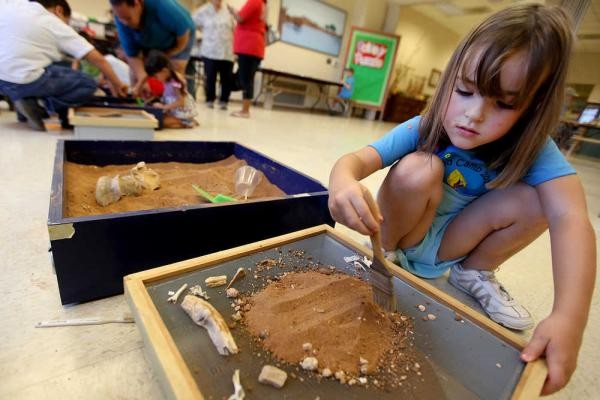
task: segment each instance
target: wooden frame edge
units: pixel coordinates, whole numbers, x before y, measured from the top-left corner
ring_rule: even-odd
[[[177,399],[204,400],[201,392],[189,370],[171,335],[168,331],[145,288],[143,281],[129,276],[124,278],[125,296],[129,304],[136,303],[138,307],[130,307],[134,313],[135,320],[145,343],[145,349],[152,352],[148,355],[157,361],[152,363],[154,368],[158,368],[157,374],[162,383],[163,390],[168,390],[167,397]]]
[[[539,359],[532,362],[528,362],[515,389],[511,398],[511,400],[521,400],[536,399],[540,396],[541,390],[548,374],[548,369],[546,361],[543,359]]]

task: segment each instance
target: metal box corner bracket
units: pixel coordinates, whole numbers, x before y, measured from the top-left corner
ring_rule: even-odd
[[[49,236],[62,304],[77,303],[123,293],[123,276],[146,269],[260,240],[320,224],[334,224],[327,206],[328,191],[321,183],[260,153],[233,142],[225,142],[74,140],[58,140],[54,166],[48,220]],[[141,160],[149,163],[174,161],[192,163],[205,163],[221,160],[232,155],[244,160],[250,165],[262,171],[269,180],[285,192],[285,196],[241,203],[197,204],[182,207],[146,210],[82,217],[64,217],[65,196],[64,165],[67,161],[89,165],[134,164]],[[240,220],[245,222],[243,226],[238,225]]]
[[[223,251],[125,276],[126,298],[134,314],[153,368],[168,398],[178,399],[227,398],[233,391],[231,377],[235,369],[240,369],[243,383],[252,386],[252,398],[268,399],[291,398],[297,399],[332,398],[357,399],[399,399],[397,392],[341,385],[335,380],[289,379],[284,388],[280,390],[258,384],[257,379],[264,360],[254,356],[250,346],[252,339],[238,329],[232,331],[241,353],[225,358],[218,354],[206,332],[194,324],[181,308],[166,301],[167,293],[185,283],[203,282],[206,277],[217,275],[232,276],[239,267],[252,267],[259,261],[295,250],[303,250],[312,261],[334,266],[339,272],[354,273],[354,266],[344,262],[344,256],[371,254],[369,250],[338,233],[325,224]],[[394,291],[400,310],[406,315],[414,317],[415,331],[414,345],[432,371],[426,382],[439,388],[443,394],[435,399],[502,399],[523,400],[537,398],[547,374],[546,361],[539,360],[525,365],[518,356],[525,344],[522,338],[497,324],[421,279],[403,270],[395,273]],[[232,313],[229,302],[218,288],[208,289],[211,304],[224,315]],[[414,304],[427,304],[437,315],[435,322],[421,320],[422,314]],[[242,291],[252,290],[251,281],[247,279],[235,285]],[[455,320],[456,314],[460,314],[463,322]],[[295,367],[283,365],[290,373]]]

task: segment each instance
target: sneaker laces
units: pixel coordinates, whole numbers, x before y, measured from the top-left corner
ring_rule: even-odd
[[[504,287],[497,279],[495,275],[495,271],[486,271],[480,270],[479,272],[480,276],[483,281],[489,281],[492,285],[498,292],[506,301],[512,301],[513,299],[512,297]]]

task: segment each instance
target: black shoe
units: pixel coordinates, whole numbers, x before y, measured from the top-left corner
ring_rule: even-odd
[[[33,98],[24,98],[19,100],[15,101],[15,107],[18,112],[27,118],[27,122],[30,128],[37,131],[46,131],[43,121],[43,117],[46,113],[44,109],[38,105],[36,100]]]

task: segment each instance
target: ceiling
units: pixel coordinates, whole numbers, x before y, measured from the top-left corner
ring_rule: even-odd
[[[462,36],[486,17],[499,10],[517,3],[544,3],[559,4],[560,0],[537,1],[519,0],[390,0],[391,2],[412,8]],[[577,32],[577,37],[575,52],[587,52],[600,53],[600,0],[563,0],[572,4],[589,2],[589,5]]]

